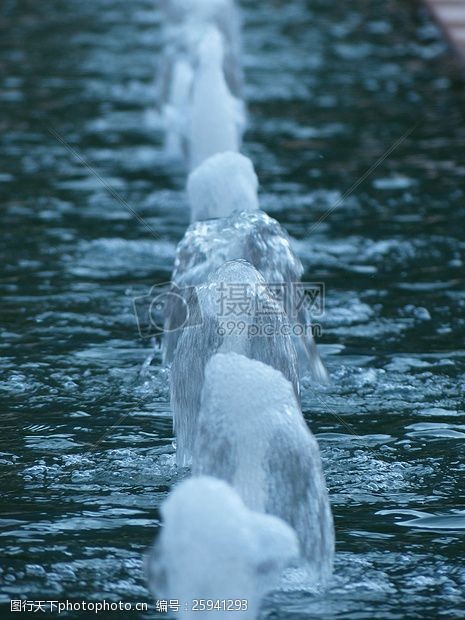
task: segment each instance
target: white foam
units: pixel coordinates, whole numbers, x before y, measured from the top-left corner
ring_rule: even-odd
[[[297,533],[306,566],[316,583],[324,584],[331,574],[334,552],[334,533],[332,516],[317,442],[305,423],[291,383],[277,370],[256,360],[234,353],[217,353],[207,363],[194,445],[192,471],[198,475],[211,475],[225,480],[235,488],[250,509],[276,515],[291,525]]]
[[[213,218],[229,217],[234,211],[251,211],[259,209],[258,196],[258,180],[251,160],[240,153],[232,152],[224,152],[208,158],[189,175],[187,186],[188,198],[191,210],[191,222]]]
[[[183,482],[171,492],[161,509],[164,525],[149,566],[149,578],[151,587],[157,594],[180,602],[179,617],[184,618],[225,618],[241,616],[251,618],[256,617],[261,597],[276,585],[283,569],[298,556],[298,542],[292,529],[278,518],[253,512],[246,508],[238,494],[224,482],[210,477],[194,477]],[[247,609],[240,611],[229,610],[192,611],[193,599],[216,600],[247,600]]]
[[[207,284],[197,287],[195,296],[190,301],[190,324],[184,328],[178,342],[171,370],[171,399],[177,442],[177,461],[180,466],[186,466],[190,463],[193,443],[197,430],[201,391],[204,378],[204,368],[210,357],[219,351],[234,351],[262,361],[280,370],[291,382],[297,395],[299,387],[296,353],[290,336],[284,332],[283,325],[286,321],[281,307],[269,293],[262,277],[253,266],[243,260],[225,262],[210,278]],[[230,314],[224,300],[231,294],[236,295],[234,313]],[[264,308],[268,308],[268,314],[260,315]]]
[[[193,78],[203,61],[210,59],[213,53],[220,65],[221,77],[213,72],[209,73],[210,87],[212,92],[220,86],[220,90],[217,94],[218,101],[227,101],[231,103],[231,113],[222,118],[231,118],[236,125],[235,130],[239,136],[244,122],[244,107],[242,102],[238,103],[242,87],[241,49],[239,17],[233,0],[167,0],[162,3],[163,18],[163,49],[157,73],[157,99],[165,129],[165,150],[170,157],[188,158],[189,130],[189,119],[191,114]],[[207,44],[212,32],[218,33],[221,41],[221,49],[215,49]],[[203,60],[199,58],[199,50],[203,47]],[[235,149],[236,140],[227,142]],[[226,129],[222,134],[224,138],[227,134]]]
[[[211,26],[205,33],[200,42],[198,49],[198,62],[194,77],[192,93],[190,120],[188,134],[189,156],[189,165],[192,170],[212,155],[226,151],[239,151],[241,143],[241,135],[244,122],[239,103],[232,95],[226,82],[223,70],[224,50],[223,38],[217,28]]]
[[[221,34],[225,43],[225,53],[224,70],[229,87],[235,96],[239,96],[242,86],[240,16],[233,0],[163,0],[162,7],[164,14],[165,38],[165,45],[176,57],[183,53],[190,58],[192,65],[195,65],[195,56],[198,40],[207,26],[215,26]]]
[[[245,165],[248,160],[237,154],[228,153],[216,156],[206,161],[191,176],[189,187],[193,207],[204,215],[210,207],[213,213],[223,204],[225,211],[235,207],[243,198],[247,211],[234,211],[230,217],[200,221],[190,226],[176,250],[175,266],[172,278],[172,292],[189,291],[189,287],[205,283],[213,272],[227,260],[244,259],[254,266],[266,282],[286,293],[288,310],[288,323],[298,358],[301,377],[309,374],[315,382],[328,382],[328,374],[322,362],[313,337],[307,308],[303,305],[297,312],[297,295],[302,293],[302,289],[294,286],[299,282],[303,272],[302,264],[291,248],[290,240],[286,232],[277,221],[271,218],[262,211],[255,209],[255,197],[247,195],[252,188],[252,170]],[[181,332],[182,316],[185,312],[185,305],[178,296],[173,296],[172,301],[165,309],[164,362],[171,363]],[[227,197],[228,171],[236,189],[236,193]],[[221,168],[221,176],[217,178],[214,171]],[[235,182],[240,176],[243,189]]]

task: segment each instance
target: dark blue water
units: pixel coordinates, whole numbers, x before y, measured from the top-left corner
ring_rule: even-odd
[[[263,617],[368,620],[460,618],[465,617],[465,428],[464,405],[465,379],[465,86],[437,30],[420,5],[399,0],[342,3],[296,0],[244,1],[244,51],[249,119],[245,148],[258,169],[263,207],[288,228],[306,268],[305,280],[326,283],[326,311],[322,320],[322,351],[334,380],[330,388],[304,388],[305,415],[320,440],[336,523],[337,555],[334,587],[322,597],[301,593],[273,594],[264,605]],[[169,280],[175,248],[189,221],[183,190],[186,171],[163,156],[161,127],[154,109],[156,68],[161,44],[156,1],[91,0],[3,0],[0,22],[0,83],[1,295],[1,440],[0,599],[149,601],[149,613],[128,612],[130,618],[159,618],[144,582],[143,555],[157,533],[160,503],[176,480],[166,375],[157,354],[150,366],[142,367],[152,345],[138,336],[131,299]]]

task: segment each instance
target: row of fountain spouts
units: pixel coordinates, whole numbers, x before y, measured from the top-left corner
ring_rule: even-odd
[[[171,289],[165,309],[164,362],[170,366],[171,395],[178,467],[191,467],[192,476],[177,485],[161,507],[164,525],[149,561],[150,586],[157,595],[180,601],[180,616],[202,615],[202,609],[193,609],[193,599],[215,601],[204,608],[226,616],[241,611],[254,618],[263,595],[280,583],[292,587],[325,586],[331,574],[334,554],[334,528],[318,445],[306,424],[300,408],[300,379],[307,374],[316,382],[326,382],[328,377],[311,334],[308,310],[294,299],[304,269],[281,225],[259,209],[258,182],[251,160],[239,153],[246,109],[241,100],[240,28],[234,0],[162,0],[164,41],[159,87],[166,131],[166,148],[171,156],[184,157],[190,170],[186,187],[192,222],[177,248]]]

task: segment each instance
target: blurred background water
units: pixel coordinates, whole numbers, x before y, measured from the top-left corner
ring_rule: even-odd
[[[434,24],[420,4],[396,0],[329,2],[321,0],[243,0],[245,65],[249,123],[245,147],[260,173],[262,207],[288,228],[306,268],[305,279],[326,284],[326,312],[322,320],[322,351],[334,380],[329,388],[304,387],[303,404],[306,418],[320,441],[336,524],[337,556],[334,586],[323,596],[295,593],[274,594],[265,603],[262,617],[331,619],[464,618],[465,612],[464,392],[465,388],[464,188],[465,158],[465,87]],[[0,20],[1,190],[1,439],[0,598],[149,601],[149,612],[130,612],[130,618],[154,618],[158,615],[144,583],[143,558],[159,527],[159,505],[176,479],[166,375],[158,357],[143,369],[151,344],[138,336],[131,299],[169,280],[175,248],[189,221],[183,191],[186,171],[163,156],[161,127],[154,109],[155,81],[160,44],[160,18],[154,0],[46,0],[3,0]],[[397,148],[365,178],[365,172],[395,144]],[[133,217],[128,205],[150,226]]]

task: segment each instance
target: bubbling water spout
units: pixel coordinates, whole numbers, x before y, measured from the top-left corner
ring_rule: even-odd
[[[191,210],[191,221],[205,220],[213,218],[222,218],[230,216],[236,211],[254,211],[259,209],[258,194],[258,180],[251,160],[240,153],[232,152],[223,152],[215,155],[207,159],[189,175],[187,186],[188,198]]]
[[[239,101],[233,97],[226,82],[223,70],[224,46],[223,39],[219,31],[214,27],[210,27],[203,36],[198,49],[198,65],[196,69],[193,82],[189,129],[188,134],[189,161],[190,169],[194,169],[206,159],[214,154],[226,151],[239,151],[244,123],[243,110]]]
[[[171,370],[171,399],[177,443],[177,461],[179,466],[186,466],[190,463],[193,443],[196,433],[205,366],[210,357],[219,351],[234,351],[262,361],[280,370],[292,384],[296,394],[300,393],[296,355],[292,340],[285,329],[286,319],[282,307],[270,294],[263,278],[255,268],[243,259],[225,263],[213,273],[207,284],[195,288],[189,304],[189,323],[183,330],[177,346]],[[262,315],[264,308],[268,311]]]
[[[162,4],[164,49],[159,65],[157,85],[157,100],[164,120],[165,130],[165,150],[170,157],[189,159],[190,137],[192,126],[189,121],[193,108],[193,90],[194,78],[204,76],[201,82],[205,87],[209,86],[216,96],[212,102],[222,102],[222,108],[217,110],[218,116],[236,123],[236,128],[240,135],[241,127],[244,123],[244,106],[239,100],[242,89],[241,44],[240,38],[239,15],[233,0],[163,0]],[[209,77],[205,78],[205,72],[198,72],[199,64],[216,65],[218,70],[207,72]],[[227,134],[227,126],[221,134],[224,139]],[[202,98],[202,110],[208,104]],[[204,136],[202,144],[209,143]],[[229,102],[233,111],[229,114]],[[229,142],[235,148],[236,142]]]
[[[197,618],[235,618],[238,614],[255,619],[262,596],[277,584],[282,570],[298,556],[298,544],[294,531],[279,518],[253,512],[248,509],[234,490],[224,482],[210,477],[194,477],[180,484],[170,495],[161,508],[164,526],[148,565],[150,587],[157,595],[180,601],[179,616],[184,619]],[[193,609],[192,601],[200,599],[219,602],[218,608],[204,609]],[[222,605],[229,600],[234,602],[233,606]]]
[[[199,37],[207,26],[215,26],[219,31],[224,39],[225,47],[224,70],[228,86],[235,96],[239,96],[242,88],[241,48],[240,15],[233,0],[163,0],[162,7],[165,36],[165,47],[174,55],[185,55],[191,58],[192,65],[195,64],[195,55]]]
[[[328,382],[328,375],[315,344],[308,310],[304,304],[298,307],[299,299],[297,293],[301,296],[305,289],[300,282],[304,267],[291,248],[289,236],[279,223],[260,210],[257,196],[258,182],[252,162],[239,153],[225,152],[209,158],[190,174],[187,186],[192,220],[200,220],[189,227],[177,248],[172,283],[172,292],[165,310],[164,362],[169,364],[172,360],[180,333],[181,316],[185,313],[185,305],[182,300],[182,292],[190,287],[205,283],[210,275],[226,261],[237,259],[247,260],[260,272],[266,283],[284,292],[291,333],[298,356],[301,377],[309,373],[314,380],[321,383]]]
[[[234,353],[218,353],[211,358],[206,367],[197,429],[194,445],[192,470],[194,474],[215,476],[225,480],[235,488],[250,509],[276,515],[293,527],[297,534],[308,570],[316,583],[324,584],[331,574],[334,554],[334,534],[333,521],[317,442],[305,423],[293,387],[281,372],[256,360]]]

